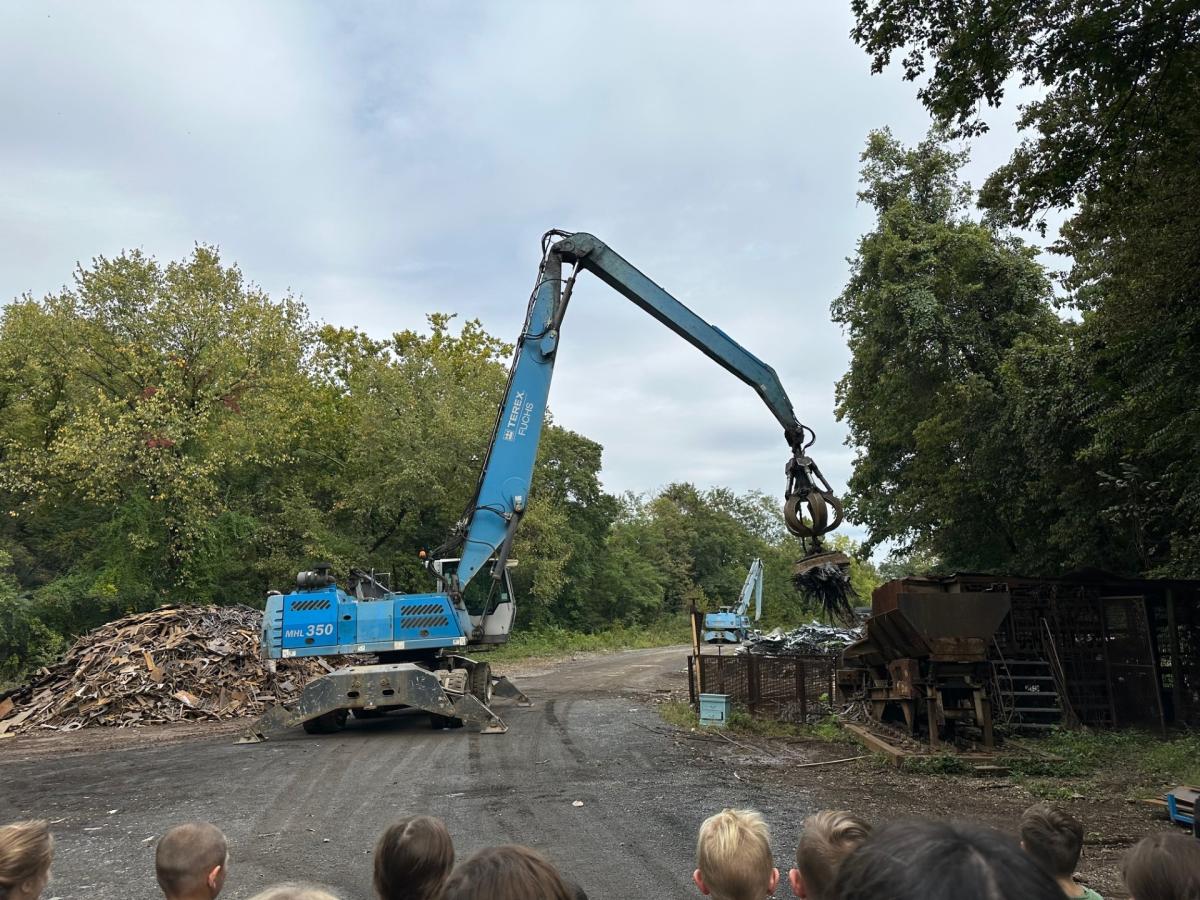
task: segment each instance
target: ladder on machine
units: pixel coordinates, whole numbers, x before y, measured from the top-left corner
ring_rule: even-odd
[[[1037,731],[1060,727],[1064,721],[1064,710],[1056,679],[1049,661],[1041,658],[1026,658],[1022,659],[1010,659],[995,663],[995,673],[1000,701],[1009,725],[1019,730]]]

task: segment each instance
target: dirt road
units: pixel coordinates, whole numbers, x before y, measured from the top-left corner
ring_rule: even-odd
[[[96,737],[84,733],[32,740],[18,738],[0,745],[0,821],[37,816],[52,819],[58,842],[54,882],[46,897],[133,900],[158,896],[153,875],[153,842],[171,824],[194,819],[210,820],[226,831],[232,846],[229,898],[245,898],[274,881],[301,879],[322,882],[346,900],[370,898],[371,849],[382,828],[399,815],[421,812],[441,816],[451,829],[460,858],[485,845],[517,841],[540,848],[595,898],[689,897],[695,829],[706,815],[726,805],[756,805],[777,825],[782,848],[793,846],[795,828],[807,810],[799,789],[783,797],[768,786],[715,775],[691,741],[673,739],[648,700],[666,689],[685,690],[685,647],[608,654],[553,664],[513,666],[514,679],[535,701],[532,709],[502,708],[511,731],[502,737],[429,729],[427,716],[401,715],[356,724],[334,737],[296,735],[259,745],[235,745],[226,729],[217,734],[159,732],[142,737],[127,731],[111,749],[97,749]]]

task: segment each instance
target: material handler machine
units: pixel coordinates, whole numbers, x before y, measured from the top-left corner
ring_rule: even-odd
[[[327,565],[299,574],[294,592],[268,596],[262,627],[263,650],[271,660],[310,656],[374,655],[377,663],[339,668],[307,684],[295,704],[270,708],[252,729],[251,740],[301,724],[309,733],[339,731],[352,711],[357,716],[375,716],[397,706],[428,711],[436,728],[469,724],[486,733],[502,733],[508,728],[492,709],[494,696],[529,702],[507,679],[494,677],[487,662],[466,656],[468,650],[506,642],[514,620],[516,603],[509,576],[512,543],[529,502],[532,476],[565,315],[580,272],[590,272],[754,389],[780,423],[788,446],[784,515],[788,529],[800,538],[807,552],[793,577],[802,588],[807,579],[823,592],[843,579],[848,560],[840,554],[823,552],[821,537],[841,523],[842,506],[807,450],[814,438],[812,430],[799,422],[775,371],[715,326],[708,324],[593,235],[552,230],[543,237],[541,262],[480,477],[471,500],[447,541],[430,556],[419,554],[436,587],[425,594],[391,591],[370,573],[352,569],[344,587],[337,584]]]
[[[751,599],[755,604],[754,622],[761,618],[763,581],[763,568],[761,559],[756,558],[751,564],[736,606],[725,606],[714,612],[706,613],[704,620],[704,641],[711,644],[738,643],[746,639],[751,629],[751,620],[748,615]]]

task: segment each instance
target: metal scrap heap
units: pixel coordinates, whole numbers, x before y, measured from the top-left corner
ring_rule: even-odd
[[[314,658],[273,662],[260,658],[259,637],[262,613],[245,605],[192,607],[170,606],[116,620],[80,637],[58,664],[39,670],[32,682],[0,699],[0,736],[40,729],[67,731],[93,726],[132,727],[188,720],[218,720],[260,714],[268,703],[293,701],[307,681],[330,670],[329,664]]]
[[[817,621],[813,621],[786,632],[778,628],[766,634],[756,634],[747,638],[738,652],[776,656],[835,656],[862,636],[861,628],[847,628],[828,625]]]

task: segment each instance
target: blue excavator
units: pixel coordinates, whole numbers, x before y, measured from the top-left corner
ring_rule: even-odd
[[[763,580],[763,566],[761,560],[757,558],[751,563],[736,606],[721,606],[718,611],[706,613],[704,619],[704,641],[711,644],[739,643],[747,638],[752,628],[748,610],[753,599],[755,607],[754,621],[761,619]]]
[[[588,271],[754,389],[779,421],[790,451],[786,466],[784,521],[808,551],[793,576],[798,587],[826,592],[844,582],[849,559],[823,550],[820,538],[841,523],[843,507],[807,451],[815,436],[800,422],[775,372],[718,328],[707,323],[594,236],[554,230],[543,236],[541,261],[483,466],[471,500],[445,543],[431,554],[419,552],[435,588],[423,594],[394,592],[372,573],[354,569],[340,586],[327,564],[299,573],[294,591],[268,595],[262,626],[261,644],[268,659],[365,655],[375,662],[338,668],[306,684],[295,703],[270,707],[246,737],[254,741],[301,724],[310,734],[340,731],[350,715],[369,718],[403,706],[426,711],[435,727],[473,726],[485,733],[502,733],[508,728],[492,708],[498,697],[528,704],[528,699],[509,681],[492,673],[488,662],[466,655],[507,641],[517,608],[509,574],[514,537],[529,505],[531,484],[563,322],[579,275]]]

